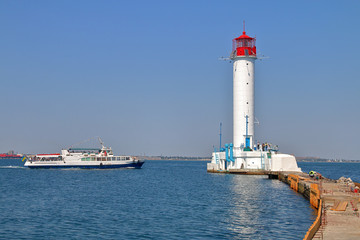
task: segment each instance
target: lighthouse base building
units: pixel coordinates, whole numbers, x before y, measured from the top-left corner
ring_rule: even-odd
[[[207,170],[211,172],[226,171],[241,172],[242,170],[247,173],[250,171],[254,173],[258,172],[273,171],[277,172],[280,171],[290,171],[301,172],[301,168],[298,168],[296,160],[294,156],[288,154],[284,154],[277,152],[271,151],[267,151],[255,150],[250,152],[236,151],[233,152],[232,157],[230,157],[230,149],[227,156],[227,152],[222,150],[222,151],[212,153],[212,162],[207,164]]]
[[[213,172],[219,171],[252,172],[277,171],[302,171],[298,167],[295,157],[291,155],[279,153],[278,148],[267,144],[261,146],[256,143],[254,127],[255,119],[254,113],[255,105],[254,97],[255,75],[255,61],[257,58],[255,40],[257,39],[247,36],[245,30],[240,37],[233,39],[233,49],[230,58],[233,62],[233,143],[227,144],[223,147],[221,145],[219,150],[212,153],[212,161],[207,166],[207,170]]]

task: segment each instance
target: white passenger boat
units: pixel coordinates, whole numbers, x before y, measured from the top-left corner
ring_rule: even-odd
[[[141,168],[144,162],[143,160],[138,160],[134,157],[130,156],[114,156],[112,149],[104,146],[101,141],[102,148],[73,148],[65,149],[61,150],[61,155],[60,153],[54,154],[38,154],[33,157],[26,159],[24,166],[31,168],[105,168]]]

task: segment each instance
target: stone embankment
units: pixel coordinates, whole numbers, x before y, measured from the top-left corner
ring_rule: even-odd
[[[358,208],[358,203],[360,200],[360,195],[359,190],[360,184],[351,182],[351,179],[341,178],[338,180],[333,180],[324,178],[319,175],[312,177],[304,173],[299,173],[282,172],[278,173],[270,173],[268,178],[276,178],[288,184],[293,190],[302,194],[305,198],[309,199],[311,205],[317,209],[317,217],[313,224],[309,229],[304,239],[324,239],[328,240],[337,239],[360,239],[360,220]]]

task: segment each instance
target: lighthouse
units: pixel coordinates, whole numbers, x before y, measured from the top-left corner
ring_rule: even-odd
[[[243,34],[233,40],[233,46],[230,58],[233,62],[233,143],[234,149],[241,149],[250,150],[254,144],[254,109],[255,106],[254,101],[254,91],[255,69],[255,60],[257,59],[256,52],[256,39],[248,36],[244,30]]]
[[[232,45],[232,51],[229,58],[233,63],[233,143],[226,144],[222,147],[220,139],[220,149],[214,149],[211,162],[206,165],[209,172],[228,172],[248,174],[266,174],[270,172],[292,171],[297,172],[302,170],[297,165],[295,157],[291,155],[280,153],[277,148],[267,143],[264,148],[254,147],[255,143],[255,131],[254,127],[255,119],[254,113],[255,109],[255,62],[257,58],[256,39],[247,35],[244,26],[244,30],[241,35],[233,40]]]

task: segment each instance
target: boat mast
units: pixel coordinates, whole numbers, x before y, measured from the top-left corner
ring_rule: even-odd
[[[105,149],[104,143],[100,137],[98,137],[98,139],[103,149],[104,147]]]

